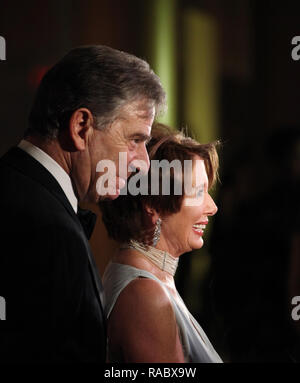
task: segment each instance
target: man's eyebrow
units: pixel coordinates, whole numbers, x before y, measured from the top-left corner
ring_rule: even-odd
[[[151,139],[151,136],[141,133],[134,133],[129,136],[130,139],[135,139],[137,138],[141,140],[142,141],[146,141],[147,144]]]

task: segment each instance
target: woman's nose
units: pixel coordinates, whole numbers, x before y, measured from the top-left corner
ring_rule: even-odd
[[[210,216],[211,216],[215,215],[218,210],[218,209],[213,199],[210,195],[211,194],[207,193],[207,197],[206,210],[206,214]]]

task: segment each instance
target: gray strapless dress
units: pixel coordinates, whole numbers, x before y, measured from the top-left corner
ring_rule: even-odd
[[[135,279],[140,277],[147,278],[157,281],[163,288],[170,299],[175,315],[180,334],[181,341],[186,362],[205,363],[222,363],[221,359],[215,350],[201,327],[187,309],[183,301],[178,293],[178,297],[181,303],[180,306],[176,301],[163,282],[152,274],[146,271],[127,265],[110,262],[108,265],[102,278],[104,290],[105,303],[104,307],[106,318],[108,318],[117,300],[119,295],[128,284]]]

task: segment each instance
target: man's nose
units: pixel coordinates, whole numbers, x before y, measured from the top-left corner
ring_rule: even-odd
[[[140,149],[138,153],[137,159],[142,161],[144,163],[142,171],[146,173],[149,171],[150,166],[150,162],[147,150],[145,144],[143,144]]]
[[[145,145],[144,144],[142,148],[141,146],[138,150],[137,149],[134,155],[131,159],[129,157],[129,169],[131,168],[130,172],[131,171],[136,171],[137,168],[142,174],[147,174],[149,170],[150,166],[150,162],[147,150],[146,149]]]

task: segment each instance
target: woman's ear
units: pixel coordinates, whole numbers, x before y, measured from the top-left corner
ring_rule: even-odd
[[[151,216],[152,223],[155,224],[159,217],[159,216],[158,212],[154,209],[147,206],[146,205],[145,209],[148,215]]]
[[[72,115],[69,122],[69,132],[72,143],[72,145],[76,150],[80,151],[84,151],[86,148],[88,137],[89,132],[90,134],[90,129],[93,129],[93,118],[92,114],[89,109],[85,108],[80,108],[75,111]]]

